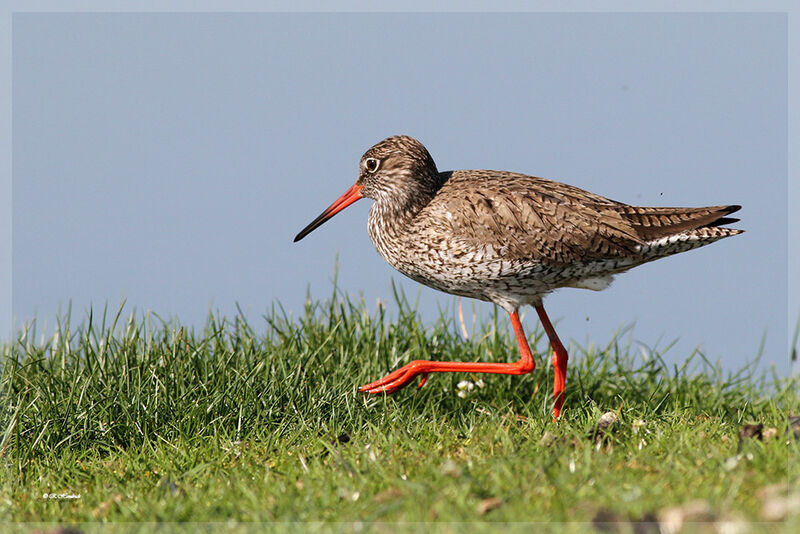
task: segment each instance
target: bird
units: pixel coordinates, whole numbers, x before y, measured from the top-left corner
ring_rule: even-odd
[[[535,309],[552,348],[554,375],[552,419],[560,419],[564,402],[568,355],[543,306],[543,298],[554,290],[567,287],[600,291],[609,286],[614,276],[641,264],[700,247],[744,231],[724,226],[740,219],[727,217],[741,208],[738,204],[703,207],[648,207],[625,204],[558,181],[506,171],[488,170],[460,170],[440,172],[424,144],[408,135],[395,135],[375,144],[361,156],[357,181],[294,238],[298,242],[343,209],[362,198],[372,199],[367,226],[368,234],[379,254],[396,270],[419,283],[450,294],[491,302],[508,312],[520,353],[519,361],[509,363],[414,360],[374,382],[361,386],[358,390],[367,394],[394,393],[420,377],[419,388],[425,383],[430,372],[462,372],[519,375],[532,372],[536,365],[519,317],[519,309],[528,304]]]

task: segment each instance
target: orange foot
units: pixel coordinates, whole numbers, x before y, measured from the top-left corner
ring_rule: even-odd
[[[382,393],[391,394],[403,388],[413,381],[416,376],[422,375],[420,382],[418,387],[422,387],[426,381],[428,375],[427,364],[436,363],[423,360],[415,360],[396,370],[384,377],[378,380],[360,387],[358,391],[366,393],[375,394]]]

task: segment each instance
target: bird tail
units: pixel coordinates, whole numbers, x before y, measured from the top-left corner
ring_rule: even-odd
[[[698,208],[635,208],[626,215],[644,242],[639,251],[650,259],[666,256],[700,247],[730,236],[741,234],[745,230],[730,228],[723,226],[740,221],[739,219],[726,216],[739,210],[742,206],[733,205]]]
[[[648,207],[626,206],[620,209],[620,214],[633,228],[640,239],[645,242],[653,241],[699,230],[703,228],[716,228],[739,221],[739,219],[726,216],[742,208],[738,205],[727,205],[696,208]],[[741,233],[741,231],[735,231],[720,237]]]

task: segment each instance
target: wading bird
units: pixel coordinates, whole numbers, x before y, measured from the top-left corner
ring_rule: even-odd
[[[362,393],[392,393],[408,385],[419,374],[421,388],[430,372],[465,372],[521,375],[533,371],[535,364],[517,312],[525,304],[534,306],[553,349],[553,364],[555,373],[553,418],[558,418],[562,411],[568,356],[543,307],[542,298],[556,288],[569,287],[602,290],[610,284],[613,276],[646,262],[700,247],[744,231],[721,227],[738,220],[726,216],[740,209],[737,205],[687,208],[629,206],[563,183],[507,171],[467,170],[439,172],[429,152],[419,141],[407,136],[392,136],[371,147],[361,158],[357,182],[294,238],[297,242],[344,208],[362,198],[374,199],[368,218],[368,233],[379,254],[395,269],[422,284],[452,294],[493,302],[509,313],[522,358],[513,363],[412,361],[381,379],[361,387]]]

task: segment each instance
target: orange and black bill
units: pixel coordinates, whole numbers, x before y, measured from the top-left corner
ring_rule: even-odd
[[[295,236],[294,243],[302,239],[337,213],[356,201],[364,197],[361,194],[362,185],[354,184],[340,197],[307,226]]]

